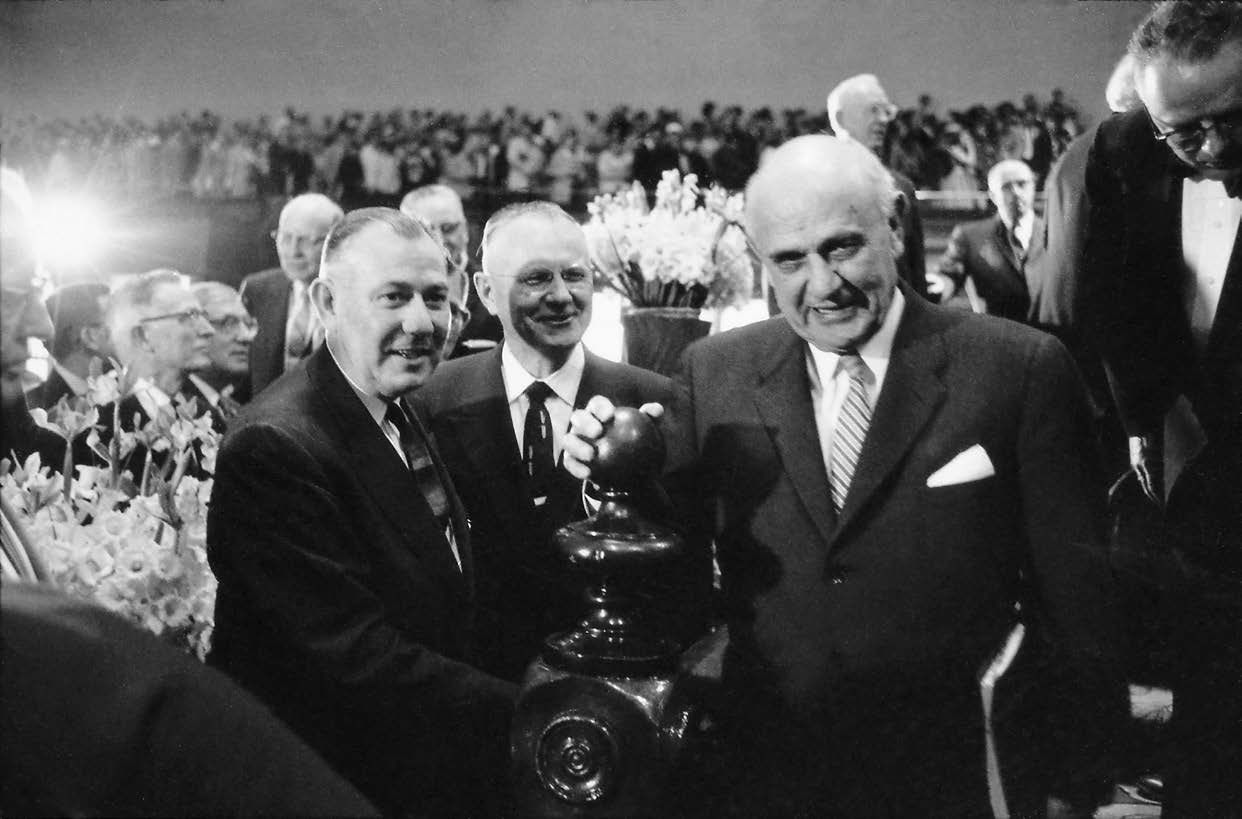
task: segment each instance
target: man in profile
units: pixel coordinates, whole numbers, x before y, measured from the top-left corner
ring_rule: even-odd
[[[998,211],[993,217],[954,226],[937,272],[930,274],[929,290],[944,303],[957,303],[975,311],[1029,323],[1031,308],[1030,278],[1041,263],[1044,250],[1044,227],[1034,210],[1035,178],[1031,169],[1021,160],[1002,160],[990,169],[988,175],[989,196]]]
[[[453,308],[453,322],[446,343],[446,358],[454,358],[494,347],[501,337],[502,329],[499,320],[482,306],[476,291],[470,287],[472,272],[468,253],[469,229],[460,195],[448,185],[434,184],[414,189],[405,196],[400,207],[402,212],[420,221],[444,247],[449,256],[450,297]]]
[[[1143,106],[1100,123],[1087,159],[1086,190],[1090,202],[1080,287],[1081,317],[1102,357],[1129,445],[1130,461],[1156,513],[1163,512],[1170,560],[1151,569],[1156,582],[1169,588],[1175,601],[1171,640],[1175,654],[1173,733],[1177,743],[1165,815],[1176,817],[1239,815],[1242,800],[1242,610],[1242,296],[1242,21],[1242,5],[1230,2],[1163,2],[1157,5],[1131,37],[1135,89]]]
[[[855,143],[817,134],[797,138],[776,149],[747,186],[745,222],[774,284],[783,316],[706,339],[689,349],[663,429],[670,454],[665,482],[683,518],[714,539],[730,642],[724,658],[720,743],[726,760],[707,815],[991,816],[1005,807],[1019,815],[1088,816],[1111,792],[1110,741],[1125,710],[1114,596],[1101,541],[1102,481],[1087,459],[1091,431],[1082,389],[1068,354],[1054,339],[1018,324],[929,304],[899,280],[901,196],[877,158]],[[990,764],[980,674],[1002,668],[1020,622],[1025,633],[1011,672],[1041,657],[1024,698],[994,702],[999,773]],[[612,414],[612,403],[598,396],[574,414],[564,462],[575,477],[589,478],[595,440]]]
[[[548,635],[569,628],[583,612],[579,589],[551,540],[555,529],[586,516],[582,484],[557,467],[571,411],[599,393],[628,406],[667,399],[668,379],[647,371],[602,359],[583,347],[581,339],[591,320],[594,280],[583,230],[561,207],[543,201],[507,206],[488,220],[483,237],[483,270],[474,277],[483,305],[505,328],[501,348],[444,364],[415,398],[425,409],[471,520],[480,607],[486,618],[487,648],[484,668],[517,681]]]
[[[860,74],[846,79],[833,88],[827,98],[827,112],[834,135],[857,142],[882,160],[889,126],[898,111],[874,74]],[[898,262],[899,275],[920,295],[927,296],[923,230],[913,183],[909,178],[890,169],[890,173],[905,202],[901,216],[904,250]]]
[[[55,406],[61,397],[81,396],[87,392],[87,380],[93,363],[103,369],[108,367],[108,360],[114,353],[105,319],[105,312],[109,291],[106,284],[86,282],[61,286],[44,302],[56,328],[49,351],[51,371],[46,381],[28,394],[28,404],[46,409]]]
[[[323,334],[309,297],[309,286],[318,273],[324,239],[332,225],[342,217],[343,212],[337,204],[323,194],[309,193],[293,197],[281,211],[277,230],[273,233],[280,266],[251,274],[243,280],[240,289],[243,302],[247,310],[258,322],[258,332],[251,351],[250,393],[254,396],[283,373],[295,366],[321,343]]]
[[[201,282],[193,285],[193,292],[213,329],[214,333],[208,349],[209,366],[190,374],[190,380],[205,398],[213,415],[213,420],[224,424],[238,412],[249,393],[250,351],[257,329],[257,323],[246,309],[237,290],[221,282]]]
[[[414,220],[390,208],[368,208],[349,213],[331,230],[324,244],[323,265],[310,291],[326,333],[324,345],[258,396],[234,419],[220,449],[208,522],[208,557],[219,583],[210,662],[250,689],[384,812],[438,816],[497,815],[507,767],[507,732],[515,688],[469,665],[474,598],[472,553],[467,517],[431,438],[400,398],[427,381],[438,364],[450,314],[444,252]]]

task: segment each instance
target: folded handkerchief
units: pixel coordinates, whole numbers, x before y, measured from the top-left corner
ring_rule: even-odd
[[[995,468],[982,445],[976,444],[961,452],[932,474],[927,480],[926,486],[930,488],[947,486],[976,481],[995,475]]]

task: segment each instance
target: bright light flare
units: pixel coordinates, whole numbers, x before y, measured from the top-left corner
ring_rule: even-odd
[[[79,268],[92,262],[104,247],[108,232],[103,206],[84,195],[51,195],[36,200],[31,227],[38,256],[42,264],[52,271]]]

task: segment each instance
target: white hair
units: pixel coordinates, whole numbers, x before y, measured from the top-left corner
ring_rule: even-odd
[[[867,73],[853,76],[842,81],[829,92],[826,101],[827,112],[830,123],[835,133],[842,136],[842,129],[839,117],[844,104],[844,97],[864,92],[874,92],[883,96],[887,96],[876,75]]]

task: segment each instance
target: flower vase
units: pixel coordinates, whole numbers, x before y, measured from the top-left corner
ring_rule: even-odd
[[[665,375],[672,375],[678,367],[682,353],[691,343],[707,336],[711,328],[710,322],[700,319],[700,310],[696,308],[672,307],[631,307],[624,310],[621,315],[624,343],[624,362]]]

